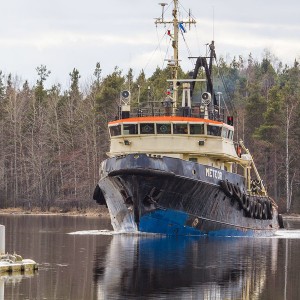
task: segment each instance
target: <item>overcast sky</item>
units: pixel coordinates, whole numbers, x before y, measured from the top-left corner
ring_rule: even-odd
[[[143,68],[148,76],[157,66],[164,67],[165,50],[170,38],[161,38],[166,30],[163,26],[155,27],[153,19],[161,15],[161,7],[156,3],[165,1],[159,0],[72,0],[2,0],[0,24],[0,68],[6,75],[10,73],[20,76],[23,80],[28,79],[32,85],[37,80],[36,67],[43,64],[52,72],[48,80],[49,85],[59,83],[68,87],[69,81],[69,74],[75,67],[80,71],[82,83],[92,77],[96,63],[100,61],[103,76],[112,72],[115,66],[119,66],[125,74],[131,66],[136,77]],[[198,24],[184,35],[192,55],[197,56],[205,54],[205,44],[215,39],[217,55],[230,59],[240,54],[247,58],[250,51],[257,60],[262,58],[264,49],[268,49],[282,61],[289,64],[300,57],[300,0],[280,0],[253,0],[249,1],[237,0],[180,0],[180,6],[183,20],[187,14],[183,8],[191,10]],[[182,55],[187,57],[186,45],[182,43]],[[183,64],[184,69],[192,69],[192,64]]]

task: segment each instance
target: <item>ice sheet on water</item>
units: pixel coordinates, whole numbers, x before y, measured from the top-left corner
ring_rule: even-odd
[[[291,230],[281,229],[277,231],[276,230],[274,237],[274,238],[278,238],[295,239],[300,239],[300,230]]]

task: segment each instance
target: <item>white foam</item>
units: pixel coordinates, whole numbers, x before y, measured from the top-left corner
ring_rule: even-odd
[[[83,230],[85,231],[81,231],[71,232],[67,234],[74,235],[113,235],[117,233],[115,231],[105,230]]]
[[[119,231],[101,230],[86,230],[82,231],[79,231],[67,233],[70,235],[110,235],[108,236],[117,235],[126,235],[145,236],[161,236],[161,234],[151,233],[147,233],[136,231],[128,232],[130,231],[122,231],[124,230]]]
[[[146,233],[137,231],[133,231],[131,232],[120,230],[122,231],[104,230],[84,230],[82,231],[70,232],[69,235],[103,235],[108,236],[119,235],[123,235],[144,236],[165,236],[161,234],[150,233]],[[300,239],[300,230],[291,230],[281,229],[277,231],[273,234],[275,235],[270,238],[294,239]]]

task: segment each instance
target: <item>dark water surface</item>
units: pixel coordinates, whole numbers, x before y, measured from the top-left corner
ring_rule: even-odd
[[[275,238],[178,238],[151,236],[115,235],[104,229],[111,230],[110,221],[97,218],[54,216],[0,216],[0,223],[6,226],[6,250],[11,253],[15,251],[25,258],[31,258],[39,263],[39,272],[33,276],[16,276],[12,277],[2,276],[0,280],[0,299],[146,299],[290,299],[300,299],[300,221],[288,221],[288,229]]]

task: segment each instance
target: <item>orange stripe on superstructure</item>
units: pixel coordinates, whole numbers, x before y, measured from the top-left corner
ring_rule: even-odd
[[[218,121],[206,119],[198,118],[187,117],[169,116],[154,116],[150,117],[139,117],[123,119],[118,120],[107,123],[110,125],[122,123],[130,123],[135,122],[133,123],[148,122],[163,122],[167,121],[169,122],[173,121],[178,122],[188,122],[207,123],[211,123],[221,125],[224,123]]]

